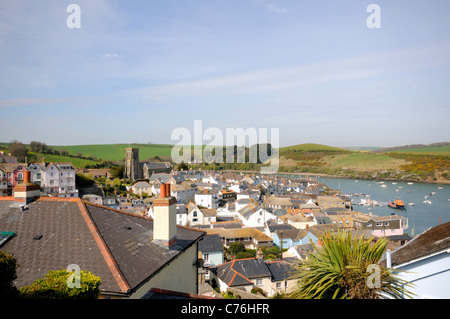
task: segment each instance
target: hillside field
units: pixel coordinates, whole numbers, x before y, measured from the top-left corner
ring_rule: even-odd
[[[119,161],[124,159],[126,154],[126,148],[131,147],[135,147],[139,148],[139,157],[141,161],[157,156],[162,157],[170,157],[171,153],[172,145],[156,144],[103,144],[101,145],[85,145],[63,146],[52,146],[53,148],[58,150],[65,149],[72,155],[76,155],[80,153],[86,156],[96,157],[98,159],[114,161]]]
[[[430,155],[437,155],[450,156],[450,146],[441,146],[437,147],[430,147],[416,148],[397,150],[391,152],[398,153],[407,153],[411,154]]]

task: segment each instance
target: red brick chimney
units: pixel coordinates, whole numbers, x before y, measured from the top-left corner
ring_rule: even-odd
[[[27,170],[24,170],[23,175],[23,183],[16,185],[13,190],[14,194],[15,202],[27,204],[40,197],[40,186],[36,184],[31,183],[30,179],[31,172]]]

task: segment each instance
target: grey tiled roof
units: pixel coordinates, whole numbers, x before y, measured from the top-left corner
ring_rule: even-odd
[[[6,243],[2,249],[13,253],[18,262],[16,286],[20,287],[32,284],[37,278],[42,278],[51,270],[66,269],[69,264],[78,264],[82,270],[87,270],[100,277],[102,281],[100,289],[110,292],[123,292],[105,259],[105,254],[115,262],[123,279],[132,291],[142,282],[148,279],[160,269],[164,267],[188,247],[196,243],[205,233],[183,227],[178,227],[176,244],[169,250],[152,242],[153,234],[153,221],[143,217],[135,216],[101,206],[81,202],[80,200],[57,199],[52,201],[46,200],[38,200],[30,203],[25,211],[21,213],[17,207],[10,207],[13,201],[0,200],[0,231],[10,231],[15,232],[16,236]],[[99,246],[92,234],[92,228],[99,234],[106,246]],[[32,238],[37,235],[43,235],[39,241]]]
[[[210,235],[204,236],[199,242],[198,246],[198,250],[202,252],[223,251],[223,245],[221,241],[220,236],[217,234],[212,234]]]
[[[123,214],[123,213],[106,208],[87,204],[86,206],[106,243],[125,278],[131,287],[135,287],[174,258],[182,251],[199,239],[203,233],[198,231],[188,229],[179,227],[177,234],[177,243],[169,250],[152,242],[153,238],[153,221],[148,219]]]
[[[5,245],[1,249],[13,253],[19,265],[17,269],[17,279],[14,284],[19,288],[31,284],[36,280],[45,276],[49,270],[65,269],[71,264],[78,264],[82,270],[87,270],[100,277],[102,281],[101,288],[110,291],[120,291],[118,286],[100,252],[80,212],[77,203],[73,202],[47,201],[36,201],[28,204],[28,208],[22,213],[15,207],[10,207],[13,201],[0,201],[0,230],[5,231],[14,231],[17,235]],[[40,240],[32,239],[37,235],[43,235]]]

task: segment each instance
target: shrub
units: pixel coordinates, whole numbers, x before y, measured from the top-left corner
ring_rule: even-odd
[[[33,299],[97,299],[100,292],[99,287],[101,283],[101,278],[89,272],[85,271],[80,271],[80,287],[69,288],[67,281],[68,279],[73,273],[62,269],[57,271],[50,271],[44,278],[36,280],[32,285],[21,288],[20,291],[21,297]]]
[[[14,298],[18,296],[18,291],[14,285],[13,286],[13,282],[17,277],[16,268],[17,266],[17,262],[15,258],[12,254],[2,251],[0,251],[0,299],[7,298]]]

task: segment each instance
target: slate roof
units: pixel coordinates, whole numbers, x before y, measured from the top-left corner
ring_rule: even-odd
[[[270,261],[266,262],[262,259],[256,258],[249,258],[245,259],[239,259],[230,261],[210,269],[215,273],[217,277],[230,287],[234,287],[246,285],[253,285],[256,278],[265,278],[269,277],[272,281],[281,281],[289,278],[293,270],[293,266],[284,261]]]
[[[445,223],[431,228],[419,235],[405,245],[392,252],[391,259],[392,266],[396,266],[408,262],[415,260],[415,259],[428,256],[450,248],[450,222]],[[386,264],[386,260],[383,258],[380,262],[380,264]]]
[[[209,228],[204,230],[209,234],[219,234],[220,237],[228,239],[233,238],[251,238],[259,242],[273,242],[272,238],[271,238],[259,230],[253,227],[247,228],[232,228],[228,229],[222,228]]]
[[[280,239],[281,236],[281,232],[283,232],[283,236],[282,234],[283,239],[285,239],[289,238],[293,241],[299,240],[304,238],[309,233],[307,230],[301,229],[292,228],[290,229],[286,229],[276,230],[275,232]]]
[[[147,167],[149,169],[166,169],[171,168],[171,165],[169,163],[163,162],[145,162],[143,165]]]
[[[212,235],[207,235],[205,236],[199,241],[198,246],[198,250],[202,252],[204,252],[223,251],[223,246],[219,235],[217,234],[210,234]]]
[[[272,261],[266,262],[267,267],[268,267],[270,272],[272,275],[272,281],[281,281],[286,280],[290,277],[292,276],[294,269],[289,263],[282,261],[277,260],[279,261]]]
[[[17,235],[4,245],[1,249],[13,253],[18,262],[16,286],[21,287],[33,283],[36,279],[44,277],[51,270],[66,269],[69,264],[78,264],[82,270],[87,270],[100,277],[102,281],[100,288],[103,292],[124,293],[132,293],[142,283],[150,278],[182,252],[201,238],[205,233],[185,227],[178,227],[176,244],[169,250],[152,242],[153,232],[153,219],[129,214],[102,206],[83,202],[78,198],[63,199],[59,198],[42,198],[28,204],[28,208],[22,213],[15,207],[10,207],[15,201],[0,199],[0,231],[14,231]],[[37,235],[43,235],[40,240],[32,239]]]
[[[269,230],[271,234],[272,233],[281,230],[285,230],[296,229],[295,227],[289,224],[284,224],[285,223],[281,224],[274,224],[268,225]]]
[[[271,277],[271,274],[265,263],[262,259],[251,258],[247,259],[243,259],[233,260],[229,262],[219,265],[213,270],[220,279],[225,282],[227,286],[232,287],[246,285],[253,285],[252,279],[264,277]]]

